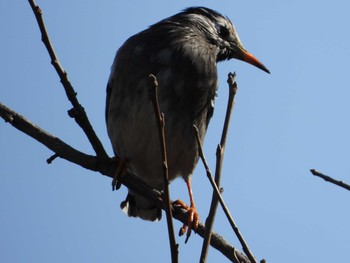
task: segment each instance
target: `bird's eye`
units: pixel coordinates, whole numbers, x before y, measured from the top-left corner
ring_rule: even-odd
[[[229,36],[229,30],[224,26],[219,26],[218,30],[218,34],[219,33],[221,37],[225,37]]]

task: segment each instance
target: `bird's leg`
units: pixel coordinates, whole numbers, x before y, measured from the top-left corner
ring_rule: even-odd
[[[116,172],[115,170],[114,176],[112,182],[112,191],[117,190],[121,187],[121,182],[117,180],[119,180],[124,171],[126,166],[127,160],[125,157],[122,157],[122,158],[118,160],[117,165]]]
[[[196,230],[198,228],[199,222],[199,218],[198,213],[195,206],[192,189],[191,185],[191,181],[190,177],[186,179],[185,180],[187,186],[190,199],[190,207],[180,200],[176,200],[172,205],[179,206],[184,209],[187,210],[188,215],[188,219],[187,224],[185,222],[181,228],[179,232],[180,237],[181,236],[187,231],[185,243],[187,243],[188,240],[191,234],[192,229]]]

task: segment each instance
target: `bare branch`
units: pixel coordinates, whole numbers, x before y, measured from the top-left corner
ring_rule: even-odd
[[[207,172],[207,175],[213,187],[213,192],[211,204],[209,214],[206,220],[206,233],[205,237],[203,241],[202,249],[200,258],[200,262],[205,263],[211,236],[211,235],[218,203],[220,201],[221,204],[230,223],[242,245],[245,252],[249,258],[253,262],[257,262],[250,250],[244,239],[233,220],[223,200],[218,187],[220,186],[221,172],[228,129],[234,104],[234,100],[237,90],[237,84],[235,78],[235,73],[229,73],[228,76],[229,95],[227,107],[223,129],[221,138],[220,143],[217,148],[216,157],[215,183],[212,177],[211,173],[205,159],[202,148],[201,143],[198,136],[198,130],[196,127],[197,141],[199,145],[199,149],[201,157]]]
[[[256,263],[256,259],[255,258],[251,252],[247,244],[239,230],[228,208],[223,199],[219,189],[214,180],[211,172],[203,152],[202,146],[200,140],[198,128],[194,125],[194,126],[196,133],[197,138],[197,142],[199,146],[199,153],[206,170],[207,176],[214,190],[214,193],[216,197],[219,201],[228,220],[230,224],[241,244],[243,248],[243,250],[247,255],[249,259],[252,263]],[[206,234],[208,232],[207,228],[206,230]],[[204,262],[206,261],[202,261],[200,262]]]
[[[328,182],[332,183],[346,189],[350,191],[350,185],[347,184],[342,181],[336,180],[331,177],[328,176],[321,173],[314,169],[310,169],[310,172],[315,176],[317,176],[323,179]]]
[[[178,245],[176,242],[172,218],[172,213],[170,200],[169,185],[168,169],[167,154],[165,136],[165,119],[164,114],[160,112],[160,108],[158,98],[158,81],[154,75],[150,74],[149,78],[151,82],[150,89],[150,95],[154,110],[156,121],[158,126],[159,136],[162,158],[163,181],[164,189],[164,203],[166,214],[168,230],[169,239],[171,252],[172,262],[177,263],[178,261]]]
[[[60,156],[56,153],[55,154],[51,156],[51,157],[47,159],[47,163],[50,164],[58,157]]]
[[[229,72],[227,82],[228,83],[229,91],[229,96],[228,100],[227,109],[225,117],[224,125],[222,133],[222,135],[220,143],[221,147],[224,148],[226,144],[226,140],[230,121],[232,112],[234,105],[234,99],[238,89],[236,79],[236,75],[235,71],[234,73]]]
[[[234,103],[234,99],[237,89],[237,85],[235,81],[235,74],[229,73],[228,77],[229,89],[229,95],[227,107],[223,129],[221,138],[220,143],[217,148],[216,157],[217,157],[216,161],[215,182],[218,187],[220,186],[221,170],[223,158],[229,123]],[[202,249],[200,258],[200,262],[205,263],[207,254],[211,236],[211,232],[213,227],[217,208],[218,204],[218,199],[214,191],[213,191],[209,214],[206,220],[206,235],[203,241]]]
[[[43,130],[39,127],[29,121],[24,117],[0,103],[0,115],[5,121],[9,123],[16,128],[21,131],[33,138],[54,152],[58,156],[83,167],[87,169],[97,171],[97,163],[96,157],[89,155],[83,153],[73,148],[59,139],[53,135]]]
[[[210,242],[217,206],[219,201],[222,206],[225,213],[230,223],[238,238],[242,245],[244,251],[252,262],[256,262],[255,258],[244,239],[234,221],[221,195],[219,188],[221,176],[222,162],[223,162],[224,152],[229,124],[234,104],[234,99],[237,92],[237,84],[235,79],[236,75],[235,73],[229,73],[228,75],[229,95],[226,114],[221,138],[220,143],[217,148],[216,157],[215,183],[212,177],[210,170],[205,158],[202,148],[197,127],[194,126],[196,132],[200,155],[206,169],[209,180],[212,185],[213,189],[213,193],[211,205],[209,214],[206,221],[206,234],[204,238],[203,243],[200,260],[200,262],[204,263],[206,259],[208,248]]]
[[[61,158],[79,165],[84,168],[98,172],[113,179],[117,165],[115,160],[111,158],[103,162],[99,159],[97,157],[85,154],[73,148],[58,138],[42,129],[29,121],[19,114],[0,103],[0,117],[17,129],[22,132],[33,138],[53,151]],[[164,209],[163,205],[162,194],[158,191],[149,187],[138,177],[127,171],[121,179],[121,183],[136,193],[150,199],[156,203],[160,208]],[[217,233],[213,232],[210,244],[228,258],[232,261],[234,261],[235,253],[241,263],[250,263],[251,261],[241,252],[240,252],[231,245]],[[173,206],[173,217],[183,223],[188,223],[187,211]],[[205,234],[205,226],[200,223],[198,227],[195,231],[203,238]]]
[[[70,117],[74,118],[77,123],[82,129],[86,135],[90,142],[98,158],[103,160],[107,160],[108,156],[101,142],[97,136],[86,114],[85,110],[79,102],[77,98],[77,94],[74,89],[69,80],[67,74],[62,67],[58,59],[48,35],[42,16],[42,11],[39,6],[37,6],[34,0],[28,0],[34,13],[42,36],[42,40],[51,58],[51,62],[60,78],[60,80],[65,90],[67,97],[71,103],[73,107],[68,113]]]

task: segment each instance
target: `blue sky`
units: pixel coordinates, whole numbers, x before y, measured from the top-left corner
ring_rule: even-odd
[[[111,156],[112,152],[106,131],[104,118],[105,88],[116,49],[130,36],[152,24],[189,6],[202,5],[212,8],[228,16],[234,23],[246,49],[258,57],[271,71],[271,76],[241,61],[222,62],[219,66],[219,92],[214,115],[205,140],[205,151],[212,169],[215,164],[215,150],[220,138],[227,98],[226,76],[229,71],[236,71],[239,88],[228,138],[223,171],[224,198],[255,256],[272,262],[344,262],[349,258],[350,213],[348,208],[350,193],[312,176],[308,169],[315,168],[338,179],[350,182],[350,127],[348,118],[350,90],[348,84],[350,49],[348,1],[218,1],[130,1],[126,2],[112,1],[46,1],[37,1],[43,10],[47,28],[59,58],[78,94],[78,98],[85,108],[96,131]],[[125,198],[126,188],[112,193],[109,179],[59,159],[47,166],[46,159],[52,155],[51,151],[0,120],[0,262],[141,262],[166,262],[170,257],[165,219],[156,224],[128,218],[119,210],[119,203]],[[35,18],[27,1],[0,1],[0,74],[2,82],[0,101],[79,150],[93,154],[91,147],[81,130],[66,113],[70,106],[40,38]],[[198,164],[193,179],[193,189],[200,218],[205,220],[210,204],[211,190],[202,165]],[[194,234],[185,246],[183,238],[178,238],[180,262],[196,262],[199,258],[202,239]],[[237,247],[241,248],[220,208],[214,228]],[[185,184],[180,179],[171,185],[171,198],[188,200]],[[225,257],[211,248],[207,262],[227,262]],[[182,225],[175,222],[176,230]]]

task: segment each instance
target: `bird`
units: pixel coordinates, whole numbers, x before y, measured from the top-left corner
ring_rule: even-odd
[[[193,124],[198,128],[200,140],[203,143],[210,119],[213,115],[214,103],[218,88],[218,79],[217,62],[233,59],[244,61],[268,73],[271,73],[261,62],[244,48],[234,26],[229,18],[211,9],[204,7],[189,7],[178,13],[162,20],[127,39],[117,52],[113,63],[107,85],[106,108],[106,120],[108,133],[115,155],[127,160],[129,169],[149,186],[160,191],[164,190],[161,151],[156,118],[149,95],[149,75],[153,74],[159,82],[158,92],[159,106],[165,118],[165,134],[168,162],[168,174],[170,182],[179,177],[183,178],[187,186],[190,198],[190,206],[185,207],[192,215],[192,220],[198,221],[198,214],[196,210],[192,192],[191,177],[199,159],[198,148],[195,134],[193,130]],[[161,219],[161,210],[155,203],[129,189],[126,199],[121,204],[122,209],[129,217],[138,217],[145,220],[154,221]],[[190,223],[195,230],[197,222],[188,222],[190,231]]]

